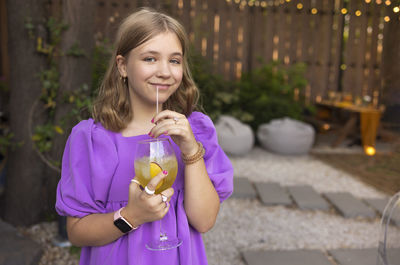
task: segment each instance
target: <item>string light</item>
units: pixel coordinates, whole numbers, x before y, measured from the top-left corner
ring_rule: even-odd
[[[250,7],[259,7],[266,8],[269,6],[278,6],[293,2],[292,0],[276,0],[271,3],[271,4],[264,0],[224,0],[229,4],[235,2],[233,3],[239,4],[241,8],[245,7],[247,5]],[[392,4],[392,0],[375,0],[375,4],[379,5],[383,3],[387,6],[393,5]],[[300,10],[304,9],[304,5],[301,2],[296,4],[296,9]],[[344,15],[348,14],[349,12],[347,8],[341,8],[340,13]],[[312,8],[310,11],[312,15],[318,14],[319,10],[316,8]],[[399,13],[400,11],[400,6],[396,6],[391,10],[395,13]],[[362,16],[363,14],[361,10],[356,10],[354,14],[358,17]],[[390,20],[390,16],[386,16],[383,18],[385,22],[389,22]],[[369,4],[373,2],[372,0],[364,0],[366,4]],[[400,21],[400,16],[399,19]]]
[[[370,156],[372,156],[376,154],[376,150],[375,148],[371,146],[368,146],[364,148],[365,153]]]

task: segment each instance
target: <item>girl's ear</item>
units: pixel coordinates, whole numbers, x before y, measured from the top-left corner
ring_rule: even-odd
[[[119,72],[122,77],[127,77],[126,64],[126,59],[121,55],[117,55],[116,57],[116,61],[117,67]]]

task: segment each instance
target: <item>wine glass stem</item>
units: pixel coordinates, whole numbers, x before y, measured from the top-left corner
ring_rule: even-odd
[[[163,231],[162,228],[162,219],[160,219],[160,241],[164,241],[168,240],[168,238],[166,234],[167,233]]]

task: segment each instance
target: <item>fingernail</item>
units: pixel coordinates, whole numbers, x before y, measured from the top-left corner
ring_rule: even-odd
[[[151,136],[151,132],[149,132],[148,135]]]
[[[151,121],[151,123],[154,123],[154,117]]]
[[[165,169],[163,172],[164,175],[167,175],[168,173],[167,169],[166,171]]]
[[[165,131],[164,134],[167,135],[168,133],[168,131]]]

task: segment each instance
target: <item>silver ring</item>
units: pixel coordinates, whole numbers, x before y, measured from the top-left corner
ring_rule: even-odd
[[[168,198],[167,196],[161,194],[162,200],[162,202],[166,202]]]
[[[149,195],[154,195],[155,191],[156,190],[151,190],[146,186],[145,185],[144,191]]]
[[[132,179],[131,182],[135,183],[140,186],[141,186],[140,182],[138,180],[134,179]]]
[[[174,121],[176,125],[177,123],[179,119],[180,118],[174,117],[173,116],[173,121]]]

